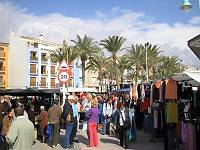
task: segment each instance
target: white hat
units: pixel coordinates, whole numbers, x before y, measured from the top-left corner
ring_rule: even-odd
[[[73,100],[72,99],[74,100],[75,99],[74,96],[70,95],[68,97],[68,101],[69,99]]]
[[[45,110],[45,107],[44,106],[40,106],[40,110]]]

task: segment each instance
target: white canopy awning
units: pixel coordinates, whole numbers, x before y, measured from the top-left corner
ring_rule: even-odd
[[[82,88],[68,87],[68,92],[88,92],[97,93],[98,92],[96,88],[95,87],[91,88],[86,87]],[[60,89],[62,93],[63,89],[63,88]],[[67,90],[66,91],[67,93]]]
[[[189,71],[191,72],[187,71],[182,72],[187,75],[193,79],[200,83],[200,71]]]

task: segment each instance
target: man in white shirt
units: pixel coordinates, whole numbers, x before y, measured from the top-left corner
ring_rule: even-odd
[[[108,134],[109,136],[109,131],[111,118],[113,111],[112,100],[111,99],[109,100],[105,103],[104,102],[103,109],[104,122],[103,129],[103,134]]]

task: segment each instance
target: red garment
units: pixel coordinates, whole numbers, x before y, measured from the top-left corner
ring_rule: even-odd
[[[98,143],[98,138],[97,127],[97,123],[88,122],[90,123],[88,123],[89,131],[89,147],[97,147]]]
[[[149,109],[147,108],[150,107],[150,99],[149,98],[145,98],[144,100],[145,101],[141,103],[142,107],[141,106],[142,112],[143,112]]]

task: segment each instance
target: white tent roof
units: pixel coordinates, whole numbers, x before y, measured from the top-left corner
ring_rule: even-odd
[[[191,72],[187,71],[182,72],[187,75],[193,79],[200,83],[200,71],[189,71]]]
[[[98,92],[96,88],[92,87],[94,88],[83,87],[85,88],[78,88],[72,87],[68,87],[68,92],[88,92],[97,93]],[[63,90],[63,88],[61,88],[61,93]]]

